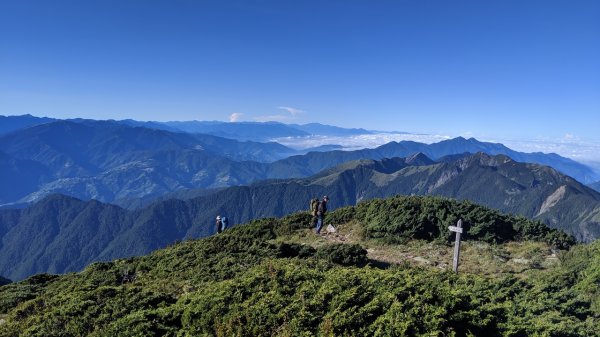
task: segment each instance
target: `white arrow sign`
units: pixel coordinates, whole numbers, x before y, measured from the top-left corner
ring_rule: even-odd
[[[463,233],[463,229],[460,227],[452,226],[448,226],[449,230],[455,232],[459,233]]]

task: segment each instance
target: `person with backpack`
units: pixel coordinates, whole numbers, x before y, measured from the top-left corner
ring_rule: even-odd
[[[312,217],[311,221],[310,223],[311,227],[315,227],[317,223],[317,215],[319,200],[318,198],[312,198],[310,202],[310,210]]]
[[[220,233],[224,231],[228,226],[228,221],[227,217],[223,216],[222,218],[220,215],[217,215],[216,220],[216,224],[217,233]]]
[[[222,231],[221,219],[220,215],[217,215],[216,220],[215,226],[216,228],[217,233],[221,233]]]
[[[317,212],[317,218],[316,233],[319,234],[323,225],[323,221],[327,211],[327,204],[329,200],[328,196],[324,196],[322,201],[318,203]]]

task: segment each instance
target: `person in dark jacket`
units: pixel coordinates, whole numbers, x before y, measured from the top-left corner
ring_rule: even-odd
[[[216,218],[216,222],[215,225],[217,233],[221,233],[222,231],[222,226],[221,217],[219,214]]]
[[[317,209],[317,222],[316,233],[319,234],[322,228],[325,215],[327,211],[327,204],[329,200],[328,196],[324,196],[321,202],[319,202]]]
[[[311,227],[316,227],[317,221],[318,220],[317,215],[319,204],[320,202],[318,198],[315,198],[311,200],[310,208],[311,206],[311,217],[312,215],[311,221],[310,223]]]
[[[220,233],[224,231],[228,226],[228,221],[227,217],[218,215],[216,218],[216,222],[215,226],[216,226],[217,233]]]

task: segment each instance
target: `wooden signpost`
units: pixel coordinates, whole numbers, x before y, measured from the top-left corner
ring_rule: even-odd
[[[462,219],[458,219],[457,226],[448,226],[449,230],[456,233],[453,262],[453,270],[456,274],[458,271],[458,266],[460,247],[460,241],[461,235],[463,231],[462,224]]]

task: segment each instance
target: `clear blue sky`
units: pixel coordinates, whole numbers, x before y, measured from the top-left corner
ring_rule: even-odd
[[[439,1],[418,0],[376,1],[158,1],[146,0],[50,1],[4,0],[0,2],[0,115],[34,114],[40,116],[156,120],[227,120],[235,112],[240,120],[279,119],[288,122],[319,122],[349,127],[456,135],[471,133],[476,136],[527,138],[566,136],[600,140],[600,1],[515,0]]]

